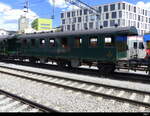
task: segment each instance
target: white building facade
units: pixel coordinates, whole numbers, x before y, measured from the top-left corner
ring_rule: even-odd
[[[114,26],[122,27],[131,26],[135,26],[138,30],[139,35],[144,35],[142,34],[150,32],[150,11],[147,10],[139,7],[135,5],[131,4],[127,2],[121,1],[123,2],[118,2],[96,6],[92,7],[95,8],[99,13],[99,15],[97,16],[91,11],[87,9],[78,9],[70,11],[62,12],[61,15],[61,23],[63,31],[68,31],[85,30],[105,28],[116,27]]]
[[[25,17],[27,16],[22,16],[22,14],[18,21],[18,32],[21,33],[25,33],[26,31],[29,27],[29,19]]]
[[[0,36],[9,35],[9,32],[3,29],[0,29]]]

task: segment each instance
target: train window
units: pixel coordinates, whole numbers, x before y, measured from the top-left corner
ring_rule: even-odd
[[[95,38],[93,37],[91,38],[90,39],[90,46],[92,47],[96,47],[98,42],[98,40],[95,36]]]
[[[75,41],[75,47],[80,48],[82,44],[82,38],[76,38]]]
[[[31,39],[31,46],[35,46],[35,39]]]
[[[139,49],[144,49],[144,47],[143,42],[139,42]]]
[[[134,42],[133,44],[133,48],[136,49],[137,49],[137,42]]]
[[[45,39],[40,39],[40,45],[44,45],[45,43]]]
[[[55,40],[56,39],[53,38],[49,39],[49,43],[51,47],[54,47],[55,45]]]
[[[25,38],[23,41],[23,45],[27,45],[27,40]]]
[[[61,41],[62,48],[67,48],[68,46],[67,38],[62,38]]]
[[[105,37],[105,45],[108,46],[112,45],[112,38],[110,37]]]

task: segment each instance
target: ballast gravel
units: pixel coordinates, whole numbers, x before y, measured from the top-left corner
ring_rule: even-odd
[[[15,93],[22,94],[23,94],[28,98],[35,100],[39,101],[44,104],[49,104],[48,106],[63,112],[141,112],[139,109],[140,106],[132,105],[125,105],[125,103],[118,101],[112,102],[111,99],[104,99],[106,98],[99,99],[102,97],[87,95],[89,94],[84,94],[79,92],[69,91],[66,89],[60,89],[60,88],[48,85],[41,84],[31,81],[23,79],[15,78],[11,76],[3,74],[0,73],[0,89],[8,90]],[[52,71],[44,69],[33,68],[26,66],[21,66],[12,64],[8,64],[8,66],[26,70],[35,71],[43,73],[56,75],[60,76],[61,75],[70,78],[84,79],[85,80],[95,82],[112,85],[120,86],[130,88],[145,90],[150,91],[150,85],[146,84],[137,83],[124,81],[120,81],[109,79],[93,77],[81,75],[65,73],[60,71]],[[6,66],[6,64],[2,63],[0,63],[0,65],[2,65]],[[150,110],[148,107],[146,110],[148,113]]]
[[[140,112],[139,110],[139,106],[136,106],[132,105],[128,107],[124,106],[124,103],[118,101],[113,103],[109,100],[111,99],[105,99],[99,100],[98,97],[94,96],[88,96],[87,98],[87,94],[85,94],[77,92],[68,92],[68,90],[64,89],[60,89],[56,87],[49,86],[46,86],[42,84],[34,83],[34,82],[23,79],[14,78],[14,77],[0,73],[0,88],[7,90],[8,90],[15,93],[21,94],[23,93],[26,97],[31,96],[30,99],[33,100],[38,100],[42,103],[49,104],[49,107],[55,108],[60,111],[63,112]]]

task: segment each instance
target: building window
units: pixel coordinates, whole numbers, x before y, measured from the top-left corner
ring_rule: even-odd
[[[103,12],[102,11],[101,5],[98,9],[99,9],[99,13]]]
[[[115,20],[110,20],[110,26],[115,26]]]
[[[138,15],[138,21],[140,21],[140,15]]]
[[[128,9],[129,7],[129,11],[131,11],[131,6],[129,5]]]
[[[45,43],[45,39],[40,39],[40,45],[44,45]]]
[[[92,14],[94,12],[91,10],[89,10],[89,14]]]
[[[123,7],[121,8],[125,9],[125,3],[122,4]]]
[[[88,16],[85,16],[85,21],[88,22]]]
[[[79,10],[77,10],[77,17],[79,14]]]
[[[112,18],[116,18],[117,17],[117,13],[116,12],[112,12]]]
[[[104,6],[104,12],[107,12],[108,10],[108,5]]]
[[[90,18],[91,21],[94,21],[95,20],[95,16],[93,15],[91,15]]]
[[[120,3],[118,3],[118,10],[120,10]]]
[[[80,17],[82,14],[82,10],[80,10]]]
[[[93,29],[93,22],[90,22],[89,25],[89,29]]]
[[[70,31],[70,25],[67,25],[67,30]]]
[[[87,30],[88,29],[87,24],[88,23],[84,23],[84,29]]]
[[[145,16],[147,16],[147,10],[145,10]]]
[[[70,17],[70,12],[67,12],[67,17]]]
[[[49,41],[50,46],[53,47],[55,46],[55,39],[54,38],[50,38]]]
[[[120,19],[118,19],[118,26],[120,26]]]
[[[138,21],[137,27],[140,28],[140,25]]]
[[[111,11],[115,10],[115,4],[111,4],[113,5],[110,5],[110,9]]]
[[[82,38],[78,37],[80,38],[76,38],[75,41],[75,47],[80,48],[82,44]]]
[[[81,22],[81,17],[78,17],[78,22]]]
[[[73,23],[76,23],[76,18],[73,18]]]
[[[136,7],[134,7],[134,13],[136,13]]]
[[[75,24],[73,24],[72,27],[72,31],[75,31]]]
[[[106,19],[109,19],[109,13],[106,13]]]
[[[119,18],[122,18],[122,11],[119,11]]]
[[[90,38],[90,46],[93,47],[97,47],[98,41],[97,37],[92,38],[94,37]]]
[[[104,21],[103,24],[104,27],[108,27],[108,21]]]
[[[64,13],[61,13],[61,18],[64,18]]]
[[[84,9],[84,15],[87,15],[88,9]]]
[[[72,12],[72,17],[76,16],[75,15],[75,11]]]
[[[62,22],[62,24],[65,24],[65,19],[63,19]]]

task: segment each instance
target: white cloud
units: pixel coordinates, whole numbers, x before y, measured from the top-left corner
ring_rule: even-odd
[[[0,28],[2,28],[8,30],[17,30],[18,28],[18,20],[20,16],[24,14],[23,10],[21,9],[14,9],[10,6],[6,4],[2,3],[0,3]],[[38,15],[34,12],[30,10],[29,9],[29,13],[27,14],[27,18],[28,17],[30,21],[38,17]]]
[[[138,1],[140,2],[137,2],[136,6],[137,4],[137,6],[145,9],[150,10],[150,2],[145,3],[142,1]]]
[[[78,7],[70,4],[71,3],[64,1],[66,0],[49,0],[50,5],[60,8],[62,8],[62,11],[70,10],[74,9],[78,9]],[[52,2],[55,1],[55,4]]]

